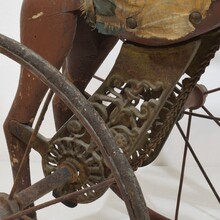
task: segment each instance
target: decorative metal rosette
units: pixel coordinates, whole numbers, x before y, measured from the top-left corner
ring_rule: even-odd
[[[92,142],[90,137],[81,124],[76,120],[72,120],[67,123],[68,136],[61,137],[56,139],[51,142],[47,155],[44,156],[43,161],[43,166],[44,174],[48,175],[52,173],[59,167],[65,166],[70,168],[73,172],[74,178],[74,182],[67,184],[60,188],[55,190],[57,195],[59,196],[76,191],[78,191],[95,185],[103,181],[107,178],[107,169],[104,164],[103,160],[96,148],[95,144]],[[108,189],[104,188],[105,189],[93,190],[86,193],[82,194],[73,200],[73,202],[78,203],[88,203],[93,201],[100,197]]]

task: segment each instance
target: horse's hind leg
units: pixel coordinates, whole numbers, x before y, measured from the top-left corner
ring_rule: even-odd
[[[21,42],[38,53],[56,67],[60,68],[72,44],[76,22],[76,16],[70,11],[73,11],[79,6],[71,0],[56,0],[52,1],[48,0],[24,0],[23,3],[21,13]],[[26,148],[24,144],[16,139],[10,132],[10,120],[16,120],[21,123],[26,124],[31,126],[32,124],[39,106],[47,90],[47,88],[27,70],[21,67],[21,73],[18,88],[13,104],[4,124],[4,129],[12,166],[14,179],[16,176]],[[27,161],[19,182],[16,187],[16,193],[30,185],[29,162]]]
[[[67,78],[83,93],[87,85],[96,71],[117,42],[118,38],[114,36],[99,34],[97,30],[93,30],[86,22],[82,16],[78,18],[77,23],[76,35],[73,43],[72,48],[65,61],[65,65],[63,67],[63,71]],[[60,99],[56,96],[54,99],[53,104],[54,115],[57,129],[61,127],[63,123],[67,121],[72,114],[72,113]]]

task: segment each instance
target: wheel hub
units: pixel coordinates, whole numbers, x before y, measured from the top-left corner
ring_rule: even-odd
[[[74,175],[75,177],[73,183],[68,183],[64,186],[55,190],[54,193],[55,197],[58,197],[62,195],[83,189],[97,184],[105,180],[109,176],[106,173],[106,169],[102,158],[97,151],[93,142],[87,142],[88,138],[84,128],[78,121],[73,119],[67,123],[68,136],[67,133],[64,137],[60,137],[51,142],[49,149],[47,153],[43,158],[43,168],[45,176],[47,176],[52,173],[58,168],[64,166],[69,168],[74,171]],[[88,193],[83,194],[77,197],[78,198],[72,202],[76,203],[88,203],[93,201],[100,197],[108,189],[106,188],[95,191]]]
[[[203,106],[206,100],[207,96],[207,91],[208,91],[206,87],[204,85],[198,84],[197,84],[190,94],[185,104],[184,109],[191,109],[193,110],[198,109]]]

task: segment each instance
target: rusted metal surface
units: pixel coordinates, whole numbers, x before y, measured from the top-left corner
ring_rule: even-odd
[[[100,198],[115,180],[116,184],[112,188],[125,202],[131,220],[167,219],[147,208],[140,188],[133,171],[152,162],[158,155],[174,125],[178,120],[185,108],[198,108],[205,102],[205,92],[195,85],[219,47],[220,41],[220,32],[216,29],[220,24],[219,10],[220,6],[220,1],[189,1],[177,0],[173,6],[171,0],[163,4],[161,0],[155,1],[137,1],[131,4],[132,1],[99,1],[85,0],[81,2],[77,1],[67,1],[63,6],[63,1],[58,1],[52,6],[47,7],[49,1],[41,0],[36,4],[24,1],[21,16],[21,39],[25,44],[34,49],[55,66],[54,67],[32,51],[12,40],[0,35],[0,52],[13,59],[22,65],[21,76],[17,93],[15,99],[4,126],[15,182],[10,195],[0,194],[0,216],[4,217],[19,212],[7,219],[15,219],[39,209],[35,207],[22,211],[18,211],[18,204],[20,209],[24,209],[46,193],[52,190],[56,201],[62,202],[68,206],[75,206],[79,203],[88,203]],[[58,132],[49,140],[38,133],[38,129],[31,129],[38,108],[49,86],[56,94],[54,101],[54,109],[56,125]],[[127,40],[123,45],[119,56],[113,69],[101,86],[88,100],[81,94],[94,73],[115,44],[119,38]],[[31,186],[29,168],[29,153],[32,148],[39,152],[43,161],[42,166],[46,178]],[[115,36],[103,36],[96,32],[92,32],[82,17],[78,20],[80,4],[90,23],[101,31]],[[180,86],[178,82],[184,72],[188,74]],[[65,77],[56,70],[63,66]],[[50,26],[52,31],[44,31],[46,26]],[[132,41],[143,45],[134,45],[128,41]],[[45,46],[45,41],[52,44]],[[193,38],[205,33],[202,37]],[[76,33],[75,41],[71,41]],[[64,63],[64,58],[70,53]],[[63,123],[71,116],[68,122]],[[160,47],[148,47],[155,45]]]
[[[19,207],[16,201],[12,200],[14,201],[9,200],[8,195],[4,193],[0,193],[0,217],[1,219],[10,215],[14,213],[19,211]],[[16,217],[15,220],[18,220]]]
[[[60,197],[36,206],[17,212],[16,213],[6,217],[0,220],[13,220],[20,217],[25,218],[22,216],[28,215],[31,213],[33,213],[38,210],[40,210],[49,206],[62,202],[64,203],[64,202],[73,199],[71,198],[76,198],[83,193],[86,193],[90,191],[95,190],[98,188],[105,188],[108,186],[109,186],[115,182],[113,178],[112,178],[105,181],[98,185],[93,186],[89,188],[87,188],[81,191],[73,192],[71,193]],[[23,220],[30,220],[28,217]],[[166,220],[168,219],[163,219]]]
[[[177,82],[187,68],[196,53],[200,43],[196,41],[183,46],[157,49],[145,48],[128,44],[125,44],[113,70],[101,87],[89,100],[103,118],[105,123],[109,126],[113,136],[105,140],[112,143],[114,137],[120,149],[109,152],[114,164],[126,168],[121,170],[126,174],[126,178],[130,180],[127,167],[122,163],[123,151],[130,159],[131,164],[136,168],[136,163],[141,164],[143,152],[145,152],[145,164],[147,158],[151,161],[151,155],[146,152],[152,151],[154,159],[158,155],[159,151],[150,149],[148,144],[142,140],[143,136],[145,141],[150,141],[148,134],[152,135],[153,132],[148,132],[154,122],[158,122],[156,119],[170,98]],[[57,132],[50,141],[39,135],[32,144],[32,147],[39,152],[44,159],[43,165],[45,173],[47,176],[59,169],[60,166],[64,165],[75,172],[76,186],[80,188],[73,188],[74,183],[67,183],[66,187],[58,188],[53,192],[58,196],[62,196],[66,192],[70,193],[74,191],[98,184],[108,178],[109,174],[109,163],[103,159],[100,148],[96,147],[97,142],[90,138],[88,132],[94,139],[93,133],[87,123],[79,122],[75,115]],[[30,127],[11,121],[10,126],[11,132],[19,139],[27,144],[33,131]],[[34,185],[33,187],[26,189],[32,191],[29,193],[25,190],[15,195],[22,207],[26,206],[45,193],[38,193]],[[107,188],[83,194],[76,199],[69,200],[71,203],[78,202],[90,202],[99,197],[104,193]],[[89,104],[89,111],[83,104],[83,111],[91,113],[93,111]],[[165,62],[155,68],[154,62],[158,63],[159,60]],[[100,126],[103,122],[99,119],[94,126]],[[122,68],[125,64],[129,67],[127,72]],[[163,68],[169,61],[175,64],[168,63],[170,68]],[[137,135],[135,140],[134,135],[129,136],[134,130]],[[24,195],[31,195],[32,199],[27,199]],[[141,207],[140,203],[136,203],[137,207]],[[102,136],[103,128],[102,126],[100,133]],[[161,148],[164,145],[154,145]],[[95,176],[95,182],[90,178]],[[134,191],[133,186],[128,190]],[[53,78],[53,85],[57,85]],[[51,190],[58,187],[52,186]],[[96,112],[94,118],[98,118]],[[145,61],[140,64],[140,60]],[[139,147],[141,142],[143,147]],[[69,92],[73,95],[68,89],[68,98]],[[76,114],[82,121],[81,117]],[[130,127],[131,131],[127,132]],[[48,183],[47,178],[44,180]],[[130,200],[125,196],[128,200],[128,204]],[[158,81],[158,74],[160,78]]]
[[[214,56],[216,52],[219,48],[220,42],[220,38],[219,31],[217,30],[201,37],[201,43],[199,48],[194,58],[186,71],[187,75],[191,76],[183,80],[181,88],[175,88],[170,98],[168,98],[169,103],[166,107],[168,110],[168,115],[164,118],[163,123],[159,131],[155,135],[152,139],[149,145],[153,148],[155,147],[159,148],[164,144],[170,133],[175,123],[180,117],[184,107],[189,95],[193,90],[199,80],[201,76],[205,71],[206,67],[209,65],[210,61]],[[137,167],[142,165],[146,165],[150,163],[154,157],[151,158],[151,159],[146,156],[146,152],[142,152],[144,153],[139,157],[139,161],[133,166]],[[174,93],[176,97],[174,100],[172,96]]]
[[[75,178],[75,174],[72,170],[68,168],[63,166],[64,167],[58,169],[53,173],[40,181],[36,183],[24,190],[20,192],[15,194],[13,199],[16,200],[19,206],[20,210],[22,210],[26,208],[30,205],[35,201],[53,190],[60,187],[68,182],[73,182]]]
[[[24,143],[27,145],[33,132],[33,130],[31,127],[12,120],[10,123],[10,130],[13,135],[18,139]],[[48,145],[48,139],[43,136],[39,134],[35,137],[35,141],[31,144],[32,149],[36,150],[40,155],[45,155],[49,146]]]
[[[164,105],[166,99],[173,90],[174,86],[186,69],[198,48],[199,42],[194,42],[185,47],[179,47],[160,49],[156,51],[148,48],[142,48],[127,44],[123,48],[114,68],[108,78],[99,90],[90,99],[93,105],[98,111],[109,127],[114,127],[111,130],[118,145],[128,156],[130,152],[133,163],[138,161],[138,158],[133,156],[135,151],[136,155],[138,150],[143,149],[147,146],[146,142],[142,141],[142,148],[134,148],[141,145],[136,144],[143,136],[149,141],[149,137],[144,136],[149,134],[147,127],[151,125]],[[37,150],[43,158],[43,166],[45,174],[48,175],[58,169],[61,164],[65,164],[75,170],[78,176],[78,180],[74,183],[68,184],[58,190],[55,190],[55,194],[61,196],[68,192],[70,193],[73,191],[97,184],[107,178],[110,173],[108,168],[104,162],[98,149],[92,139],[90,139],[86,130],[79,122],[76,117],[73,117],[59,130],[51,140],[46,141],[45,138],[38,136],[33,148]],[[11,132],[18,138],[28,141],[31,135],[32,131],[29,127],[13,122],[11,125]],[[90,202],[99,197],[104,193],[106,188],[87,193],[67,202],[72,203],[77,202],[81,203]],[[168,70],[163,69],[163,65],[169,61],[177,63],[178,59],[180,65]],[[161,68],[154,69],[153,60],[157,62],[162,59]],[[143,111],[144,107],[138,106],[139,103],[146,107],[149,101],[152,111]],[[133,68],[134,64],[140,63],[139,54],[143,59],[143,65]],[[129,68],[129,73],[120,68],[124,65],[125,60]],[[128,135],[134,131],[137,134],[136,141],[134,136],[128,137]],[[126,140],[127,137],[133,139],[133,143]],[[102,102],[109,102],[109,105],[103,106]],[[159,74],[161,77],[159,83],[157,77]],[[126,132],[129,128],[133,130],[132,132]],[[152,152],[158,155],[159,150]],[[131,111],[135,116],[127,114]],[[148,68],[148,74],[146,74],[146,65]],[[110,116],[103,114],[103,112],[107,112]],[[183,62],[183,55],[184,53],[185,62]],[[115,79],[113,84],[111,78]],[[42,148],[37,147],[40,144]],[[128,150],[124,149],[125,145]],[[134,116],[134,120],[130,119]]]
[[[199,46],[199,41],[182,46],[157,49],[145,48],[128,44],[124,45],[113,69],[106,80],[96,93],[89,99],[94,107],[102,117],[112,133],[116,142],[120,149],[130,160],[131,164],[136,164],[139,160],[139,156],[148,148],[148,156],[150,160],[158,155],[161,149],[149,148],[148,145],[151,141],[151,137],[158,132],[160,124],[159,122],[163,123],[162,119],[167,112],[159,115],[167,101],[167,98],[173,90],[175,85],[188,66]],[[65,192],[69,192],[82,189],[88,186],[96,184],[102,181],[108,177],[110,173],[96,145],[75,116],[63,126],[49,142],[47,152],[45,152],[44,138],[40,139],[39,146],[41,142],[44,150],[37,149],[43,159],[43,165],[44,173],[48,175],[59,167],[61,163],[66,163],[78,172],[78,181],[72,184],[68,184],[62,189],[56,191],[57,195],[61,195]],[[90,202],[102,195],[106,191],[102,189],[100,192],[96,192],[78,197],[77,202],[81,203]],[[14,124],[12,127],[14,135],[21,139],[27,129],[22,129],[22,126],[16,128]],[[156,120],[156,128],[152,127],[152,123]],[[123,70],[126,64],[128,71]],[[156,65],[160,59],[160,65]],[[166,69],[163,67],[167,65]]]
[[[160,129],[161,124],[163,124],[163,120],[168,112],[165,110],[169,100],[168,99],[178,81],[186,69],[193,58],[201,42],[196,41],[183,46],[179,46],[154,49],[150,48],[145,48],[127,44],[124,45],[121,52],[111,73],[99,89],[90,99],[93,105],[103,118],[113,134],[116,142],[127,156],[132,164],[139,161],[139,157],[144,152],[149,159],[158,155],[161,149],[149,148],[152,138]],[[126,71],[123,66],[127,67]]]
[[[206,92],[208,91],[206,87],[204,85],[198,84],[197,84],[189,95],[189,96],[184,106],[184,109],[197,109],[201,108],[204,104],[206,100],[207,95]]]
[[[75,87],[71,83],[67,82],[63,76],[53,67],[31,51],[9,39],[1,35],[0,36],[0,42],[1,52],[18,61],[35,74],[47,85],[64,100],[66,104],[75,114],[93,138],[106,162],[115,178],[126,204],[131,219],[149,219],[148,211],[145,204],[143,196],[138,183],[128,162],[123,154],[116,145],[110,133],[102,119],[94,109]]]

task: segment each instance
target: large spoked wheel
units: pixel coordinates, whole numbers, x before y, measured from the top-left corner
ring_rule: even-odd
[[[219,176],[216,170],[218,162],[218,144],[219,140],[218,131],[220,125],[219,110],[218,102],[220,89],[219,84],[219,78],[217,74],[218,65],[216,66],[211,60],[219,48],[219,32],[216,30],[216,38],[214,38],[209,42],[210,46],[207,46],[207,40],[204,36],[199,52],[201,56],[200,58],[196,57],[194,67],[189,67],[188,73],[191,77],[197,70],[201,74],[195,86],[190,93],[184,105],[179,118],[176,123],[175,130],[171,133],[169,143],[164,146],[165,153],[173,151],[173,153],[182,152],[176,160],[170,161],[171,166],[175,164],[178,165],[179,179],[178,186],[176,192],[176,201],[174,204],[175,210],[172,214],[174,219],[181,219],[191,215],[186,212],[194,213],[191,219],[213,219],[218,218],[219,214],[220,194],[218,180]],[[178,83],[176,87],[178,90],[182,90],[184,86],[184,81],[190,78],[187,74],[180,83]],[[210,62],[211,61],[210,68],[206,69]],[[217,56],[215,60],[218,60],[219,56]],[[172,147],[168,145],[172,142]],[[209,205],[205,202],[209,200]],[[176,141],[178,137],[178,142]]]
[[[219,214],[220,194],[218,181],[219,177],[216,164],[218,164],[218,151],[219,153],[218,145],[219,141],[218,130],[220,125],[219,108],[218,103],[214,102],[219,98],[220,87],[219,86],[219,81],[217,76],[215,82],[210,83],[210,79],[216,78],[212,76],[216,70],[212,73],[208,73],[203,76],[191,93],[185,106],[182,119],[176,123],[176,130],[175,134],[180,138],[180,142],[183,143],[181,151],[183,152],[181,160],[180,177],[177,193],[177,199],[175,207],[175,219],[181,219],[181,216],[187,216],[184,213],[185,208],[183,204],[186,202],[187,198],[186,188],[191,186],[187,180],[190,175],[190,169],[195,178],[195,182],[191,184],[192,190],[194,190],[194,195],[201,199],[195,204],[192,200],[191,205],[192,212],[197,213],[196,215],[203,219],[203,218],[212,219],[218,218]],[[201,190],[199,194],[196,188],[196,184]],[[209,205],[205,204],[208,199],[209,201]],[[206,207],[208,208],[203,211],[200,210]]]
[[[17,219],[22,217],[28,219],[27,215],[42,208],[58,202],[66,202],[71,201],[70,207],[79,202],[90,202],[101,196],[107,188],[116,183],[123,198],[126,204],[130,219],[137,220],[149,219],[148,211],[145,204],[141,191],[132,169],[122,151],[116,145],[109,131],[106,127],[103,121],[94,109],[75,87],[70,83],[53,67],[32,51],[17,42],[0,34],[0,52],[28,69],[50,89],[41,113],[34,129],[22,125],[15,121],[11,121],[12,132],[15,136],[28,145],[24,157],[28,156],[31,147],[39,152],[42,157],[43,169],[46,177],[40,181],[26,189],[18,193],[14,193],[13,189],[9,197],[3,193],[0,194],[0,215],[2,220]],[[52,139],[48,141],[41,137],[38,133],[40,125],[48,104],[52,97],[54,92],[72,111],[74,116]],[[49,191],[54,191],[54,194],[57,199],[31,208],[27,208],[37,199]],[[19,172],[22,172],[22,163],[13,187],[16,188],[16,181],[19,181]],[[83,137],[80,142],[79,137]],[[65,136],[68,132],[68,137]]]
[[[211,84],[209,80],[215,75],[209,72],[199,82],[191,94],[186,108],[170,134],[166,144],[164,146],[160,156],[156,160],[154,166],[150,166],[137,172],[137,176],[142,186],[143,193],[147,188],[151,193],[146,196],[150,202],[150,206],[158,210],[170,218],[175,220],[188,218],[193,219],[219,219],[220,209],[219,165],[219,130],[220,123],[219,110],[219,106],[216,102],[219,98],[220,91],[218,78]],[[152,177],[149,182],[145,185],[147,174]]]

